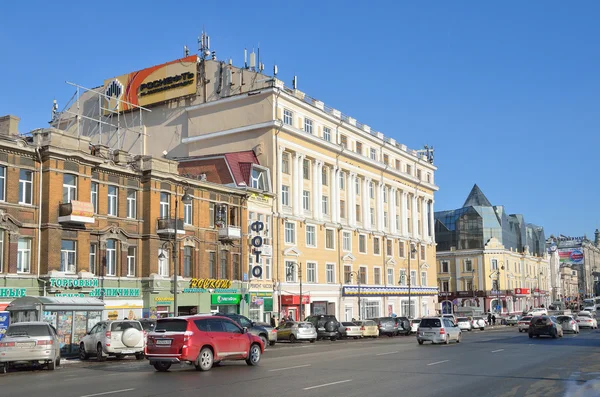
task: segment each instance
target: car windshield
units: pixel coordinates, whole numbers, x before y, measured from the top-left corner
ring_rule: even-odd
[[[112,323],[111,327],[111,331],[124,331],[130,328],[133,328],[141,331],[142,329],[141,324],[137,321],[126,321],[122,322],[116,322]]]
[[[50,336],[49,327],[43,324],[37,324],[21,325],[17,324],[15,325],[10,325],[6,333],[6,337],[11,337],[26,336],[33,337],[41,337]]]
[[[156,324],[155,331],[178,332],[185,332],[187,328],[187,321],[180,319],[159,319]]]
[[[468,319],[464,317],[459,317],[457,321],[462,322],[467,322],[468,320]]]
[[[529,321],[533,318],[530,316],[526,316],[528,317],[524,317],[520,320],[523,321]]]
[[[441,328],[441,323],[440,319],[436,319],[425,319],[421,320],[420,325],[420,327]]]
[[[347,326],[355,326],[355,324],[351,322],[342,322],[342,325]]]
[[[579,314],[578,317],[583,318],[591,318],[591,316],[587,314]]]
[[[154,330],[156,326],[156,323],[151,321],[143,321],[141,323],[143,330],[148,331],[150,332]]]
[[[558,316],[557,319],[558,322],[563,322],[570,321],[571,319],[571,317],[567,316]]]
[[[411,320],[412,324],[418,324],[422,321],[420,320],[418,320],[418,319],[416,320]]]

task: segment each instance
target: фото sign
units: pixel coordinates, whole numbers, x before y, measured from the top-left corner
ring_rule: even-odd
[[[239,294],[212,294],[211,297],[211,304],[214,305],[237,305],[240,303],[241,299],[241,295]]]
[[[579,248],[562,248],[558,250],[559,258],[561,264],[584,264],[584,256],[583,251]]]
[[[252,267],[251,272],[252,277],[257,278],[262,278],[263,269],[261,263],[260,258],[263,253],[263,238],[260,234],[265,228],[264,222],[260,221],[254,221],[250,227],[251,231],[255,232],[257,234],[252,237],[251,242],[252,247],[251,252],[254,257],[254,261],[255,265]]]
[[[104,84],[105,104],[105,115],[113,111],[125,111],[131,109],[130,105],[119,101],[129,102],[134,105],[144,106],[196,93],[196,73],[197,55],[193,55],[184,58],[105,80]]]

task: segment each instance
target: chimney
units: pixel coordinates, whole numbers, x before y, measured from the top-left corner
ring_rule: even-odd
[[[595,238],[594,243],[596,247],[600,247],[600,230],[598,229],[596,229],[594,234],[595,236]]]
[[[0,116],[0,134],[6,135],[17,136],[19,135],[18,126],[20,119],[19,117],[12,115]]]

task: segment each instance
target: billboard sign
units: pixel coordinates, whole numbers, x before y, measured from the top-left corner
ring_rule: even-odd
[[[583,250],[579,248],[562,248],[558,250],[561,265],[562,264],[584,264],[584,257]]]
[[[6,333],[7,330],[10,323],[10,313],[7,311],[0,311],[0,340],[3,338]]]
[[[108,79],[104,81],[104,92],[106,96],[104,102],[104,114],[126,111],[132,109],[126,102],[140,106],[145,106],[196,93],[196,72],[197,56],[193,55],[160,65]]]

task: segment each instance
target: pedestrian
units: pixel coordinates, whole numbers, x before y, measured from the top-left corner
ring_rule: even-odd
[[[492,325],[495,325],[496,321],[496,316],[494,315],[496,314],[492,315]]]
[[[275,328],[276,326],[276,321],[274,316],[273,315],[270,319],[271,326]]]
[[[488,320],[488,324],[491,324],[492,320],[492,317],[491,312],[488,312],[488,317],[487,315]]]

